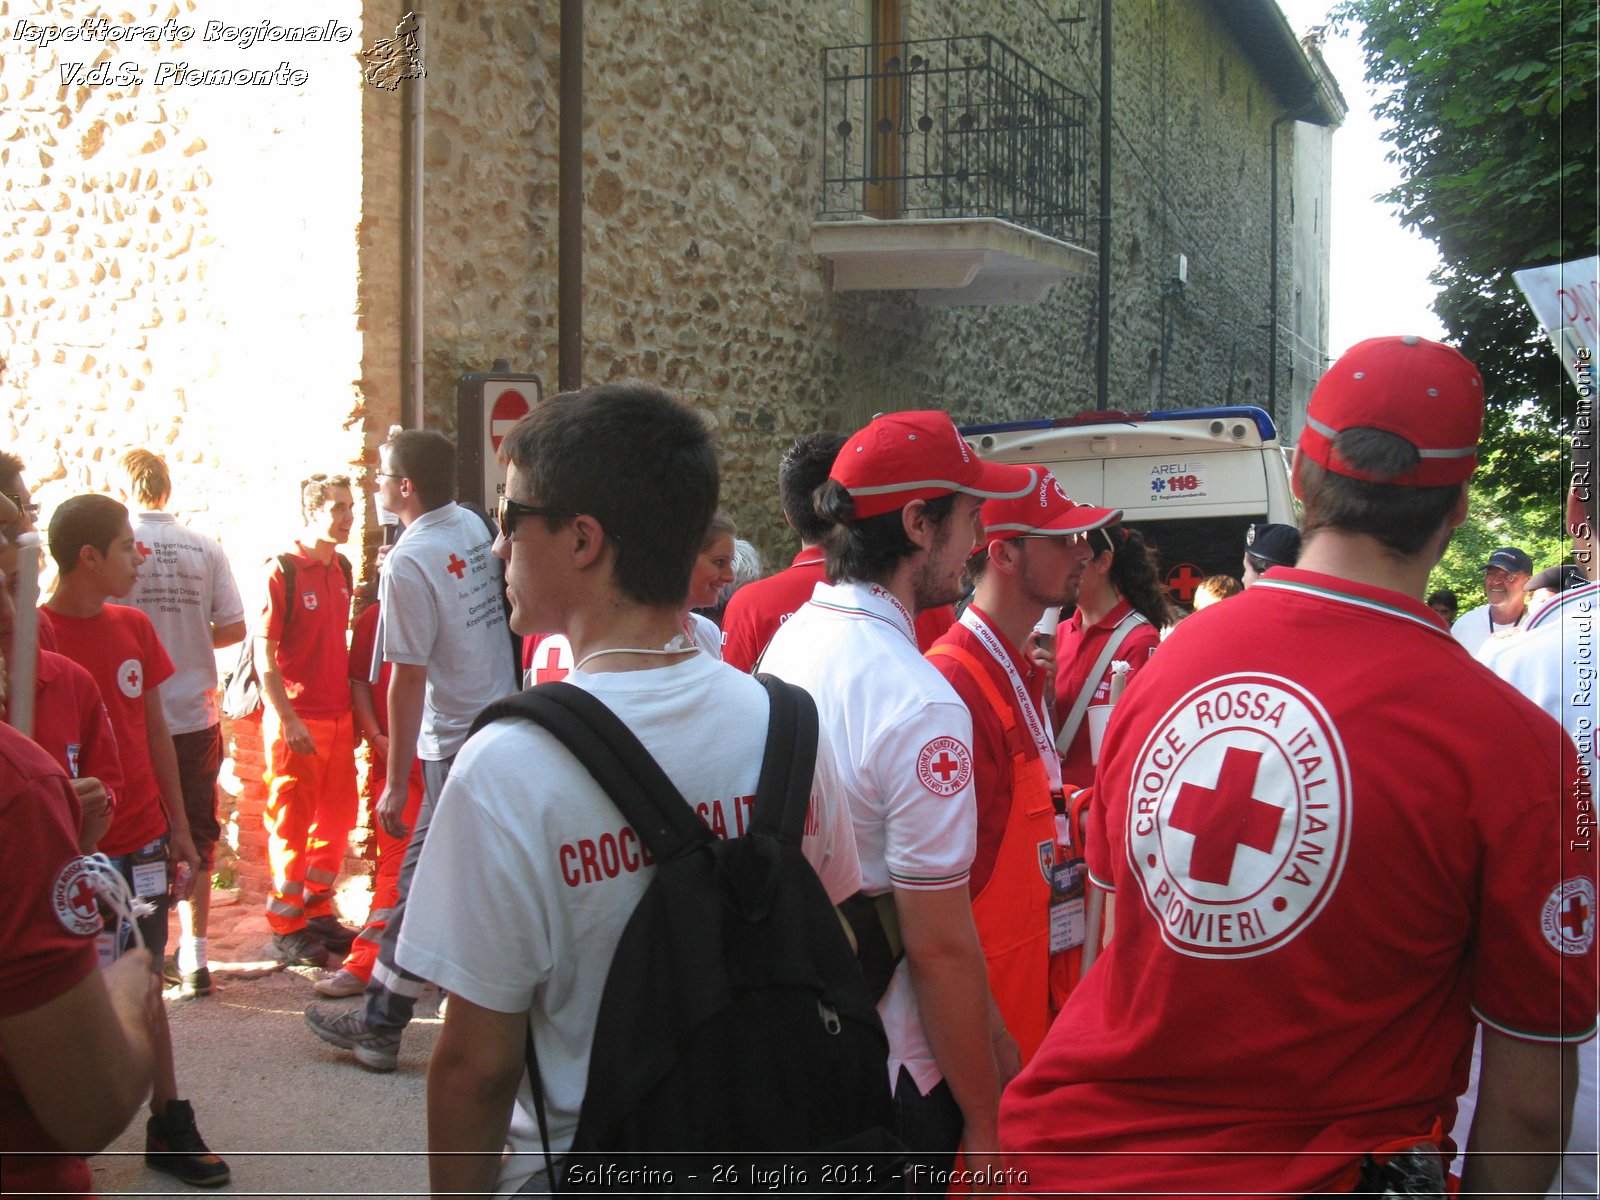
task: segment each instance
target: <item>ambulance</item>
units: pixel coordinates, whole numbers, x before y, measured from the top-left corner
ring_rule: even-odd
[[[1165,581],[1174,600],[1189,606],[1197,583],[1210,574],[1240,575],[1247,527],[1255,521],[1299,525],[1289,480],[1290,448],[1279,443],[1274,423],[1264,410],[1251,406],[1226,406],[1137,413],[1095,411],[1062,418],[967,426],[960,432],[981,458],[1008,464],[1042,463],[1056,475],[1073,501],[1124,510],[1124,523],[1137,529],[1158,548]]]

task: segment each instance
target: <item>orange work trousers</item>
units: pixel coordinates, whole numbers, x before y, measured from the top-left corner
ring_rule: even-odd
[[[332,913],[333,886],[344,859],[357,810],[353,717],[347,713],[337,719],[302,719],[316,746],[310,755],[291,752],[274,710],[264,707],[263,733],[269,747],[265,781],[269,796],[263,817],[273,878],[266,919],[274,934],[286,934],[304,928],[308,919]]]
[[[377,821],[376,806],[386,783],[386,764],[373,761],[369,767],[366,802],[369,814],[369,822],[377,841],[377,858],[371,906],[366,923],[341,965],[363,981],[369,981],[378,955],[380,943],[398,893],[399,876],[411,834],[397,838],[387,833]],[[424,796],[424,778],[421,760],[414,760],[402,818],[408,830],[415,828]]]

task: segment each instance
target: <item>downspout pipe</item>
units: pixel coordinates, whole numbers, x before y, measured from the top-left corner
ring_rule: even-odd
[[[1279,259],[1279,218],[1280,196],[1279,165],[1279,126],[1299,120],[1299,109],[1282,115],[1272,121],[1269,137],[1270,143],[1269,281],[1269,313],[1268,413],[1275,424],[1279,421],[1277,407],[1278,339],[1280,312]]]
[[[583,364],[582,313],[583,171],[583,78],[584,0],[560,0],[559,137],[558,232],[558,374],[560,391],[569,391],[582,387]]]
[[[1109,406],[1110,329],[1111,311],[1112,153],[1112,0],[1100,0],[1100,80],[1099,185],[1100,195],[1097,292],[1097,335],[1095,352],[1096,410],[1105,412]]]
[[[402,110],[401,157],[402,194],[401,209],[401,354],[402,364],[400,422],[406,428],[421,428],[424,421],[424,210],[425,178],[423,152],[424,141],[425,75],[420,75],[402,81],[407,90],[406,104]],[[427,26],[421,0],[417,0],[411,11],[416,17],[419,57],[426,62]]]

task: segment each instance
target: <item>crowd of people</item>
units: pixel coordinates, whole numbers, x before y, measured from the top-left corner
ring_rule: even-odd
[[[348,475],[312,475],[301,484],[302,522],[249,619],[221,549],[166,514],[173,485],[159,456],[139,449],[121,460],[131,502],[79,495],[50,514],[47,541],[61,580],[39,613],[31,739],[0,727],[6,860],[28,896],[0,928],[8,964],[0,991],[0,1117],[7,1182],[86,1190],[81,1156],[105,1143],[148,1097],[147,1162],[202,1187],[230,1181],[180,1094],[157,987],[171,902],[180,906],[175,974],[190,994],[209,994],[206,886],[219,833],[216,650],[250,639],[266,740],[272,949],[284,963],[324,967],[306,1025],[365,1069],[389,1072],[426,983],[450,995],[428,1076],[430,1175],[435,1194],[548,1192],[581,1131],[593,1041],[613,954],[653,872],[608,792],[548,730],[506,718],[471,732],[479,712],[516,689],[566,681],[610,708],[718,837],[739,836],[762,773],[769,711],[759,672],[809,692],[820,727],[801,852],[834,906],[886,1035],[890,1137],[908,1190],[1121,1195],[1443,1194],[1452,1146],[1467,1148],[1463,1194],[1595,1191],[1592,1054],[1573,1122],[1579,1046],[1594,1035],[1596,1010],[1593,709],[1596,600],[1590,436],[1576,436],[1567,521],[1578,566],[1542,572],[1510,546],[1485,563],[1485,604],[1457,617],[1454,594],[1423,594],[1450,535],[1465,519],[1485,399],[1476,369],[1449,347],[1407,336],[1360,343],[1317,385],[1292,474],[1302,525],[1252,525],[1240,549],[1240,574],[1207,577],[1184,613],[1162,587],[1158,549],[1117,510],[1075,503],[1048,468],[981,461],[942,411],[886,413],[853,434],[810,433],[782,457],[777,496],[801,550],[768,578],[724,511],[712,434],[691,407],[651,387],[607,384],[543,401],[503,439],[507,485],[493,517],[454,499],[455,449],[437,432],[393,429],[378,453],[377,502],[401,528],[353,625],[355,486]],[[359,744],[379,850],[371,910],[360,930],[339,922],[332,899],[358,809]],[[37,515],[19,460],[0,456],[7,579]],[[98,1051],[58,1078],[36,1040],[67,1022]],[[1,592],[7,662],[34,647],[19,637]],[[121,878],[138,911],[104,921],[118,894]]]

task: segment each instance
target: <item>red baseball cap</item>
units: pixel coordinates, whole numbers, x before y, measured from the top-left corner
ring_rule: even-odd
[[[1117,523],[1122,519],[1123,511],[1082,505],[1072,502],[1055,476],[1041,464],[1031,468],[1038,476],[1036,485],[1022,497],[987,500],[982,507],[981,513],[986,541],[1005,540],[1022,536],[1070,536]]]
[[[1473,364],[1451,347],[1412,335],[1369,339],[1349,349],[1322,377],[1312,394],[1298,449],[1330,472],[1365,481],[1416,487],[1446,486],[1467,480],[1475,470],[1485,399],[1481,377]],[[1380,478],[1352,466],[1335,452],[1332,440],[1342,431],[1369,427],[1402,437],[1416,447],[1422,459],[1416,467],[1396,477]]]
[[[896,510],[916,499],[931,499],[954,492],[962,492],[983,498],[1020,497],[1032,491],[1037,478],[1033,468],[990,463],[978,458],[960,436],[947,412],[931,410],[881,414],[850,438],[840,450],[830,471],[830,478],[843,486],[853,498],[855,519],[863,519]]]

